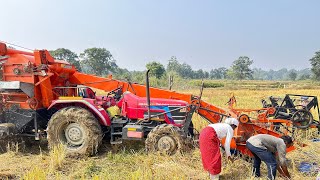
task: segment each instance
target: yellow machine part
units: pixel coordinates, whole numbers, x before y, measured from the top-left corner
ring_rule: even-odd
[[[119,116],[120,114],[120,108],[117,106],[112,106],[108,108],[107,107],[107,111],[110,116],[110,118],[112,118],[116,116]]]

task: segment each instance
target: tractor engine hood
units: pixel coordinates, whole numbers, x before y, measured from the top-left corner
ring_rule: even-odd
[[[122,104],[125,103],[130,107],[140,108],[144,108],[147,107],[147,101],[146,97],[140,97],[135,95],[130,92],[126,91],[128,92],[124,92],[123,95],[122,99],[118,102],[118,106],[122,108]],[[171,99],[154,98],[150,98],[150,105],[153,106],[188,106],[188,104],[186,101]]]

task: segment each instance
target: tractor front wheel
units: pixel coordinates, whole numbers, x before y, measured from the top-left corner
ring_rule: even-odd
[[[88,156],[96,154],[98,148],[101,143],[102,139],[102,133],[101,128],[99,123],[93,115],[87,110],[83,108],[75,107],[68,107],[60,110],[55,113],[51,118],[48,124],[47,137],[50,150],[55,146],[61,144],[65,147],[67,156]]]
[[[150,152],[154,152],[158,151],[162,153],[165,153],[169,155],[172,155],[179,151],[184,151],[185,147],[185,144],[182,137],[180,132],[181,132],[179,128],[172,125],[167,124],[163,124],[157,126],[153,129],[151,131],[148,135],[148,136],[145,142],[145,146],[147,151]]]

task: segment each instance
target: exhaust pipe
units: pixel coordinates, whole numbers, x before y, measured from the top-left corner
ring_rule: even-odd
[[[149,122],[151,118],[150,111],[150,94],[149,79],[149,74],[150,70],[148,69],[146,73],[146,96],[147,100],[148,112],[148,120]]]

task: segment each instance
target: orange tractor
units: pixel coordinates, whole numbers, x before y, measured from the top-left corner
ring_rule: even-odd
[[[284,133],[262,125],[241,111],[233,109],[225,110],[201,100],[201,96],[179,93],[174,91],[149,87],[147,74],[146,85],[137,84],[91,75],[78,72],[74,66],[64,61],[54,59],[47,50],[36,50],[32,52],[26,52],[7,48],[6,44],[0,42],[0,61],[2,68],[2,80],[0,84],[1,109],[0,114],[0,139],[5,139],[14,136],[31,136],[38,140],[42,138],[47,138],[50,147],[62,143],[66,148],[68,154],[92,155],[96,153],[104,137],[109,138],[111,144],[118,144],[125,140],[145,140],[146,149],[150,151],[163,151],[172,154],[184,148],[194,135],[192,128],[192,117],[195,112],[211,123],[222,122],[225,117],[234,117],[240,119],[240,124],[235,133],[235,148],[243,154],[250,155],[245,146],[246,139],[257,133],[271,134],[278,137]],[[91,88],[99,89],[105,91],[106,95],[98,96]]]

